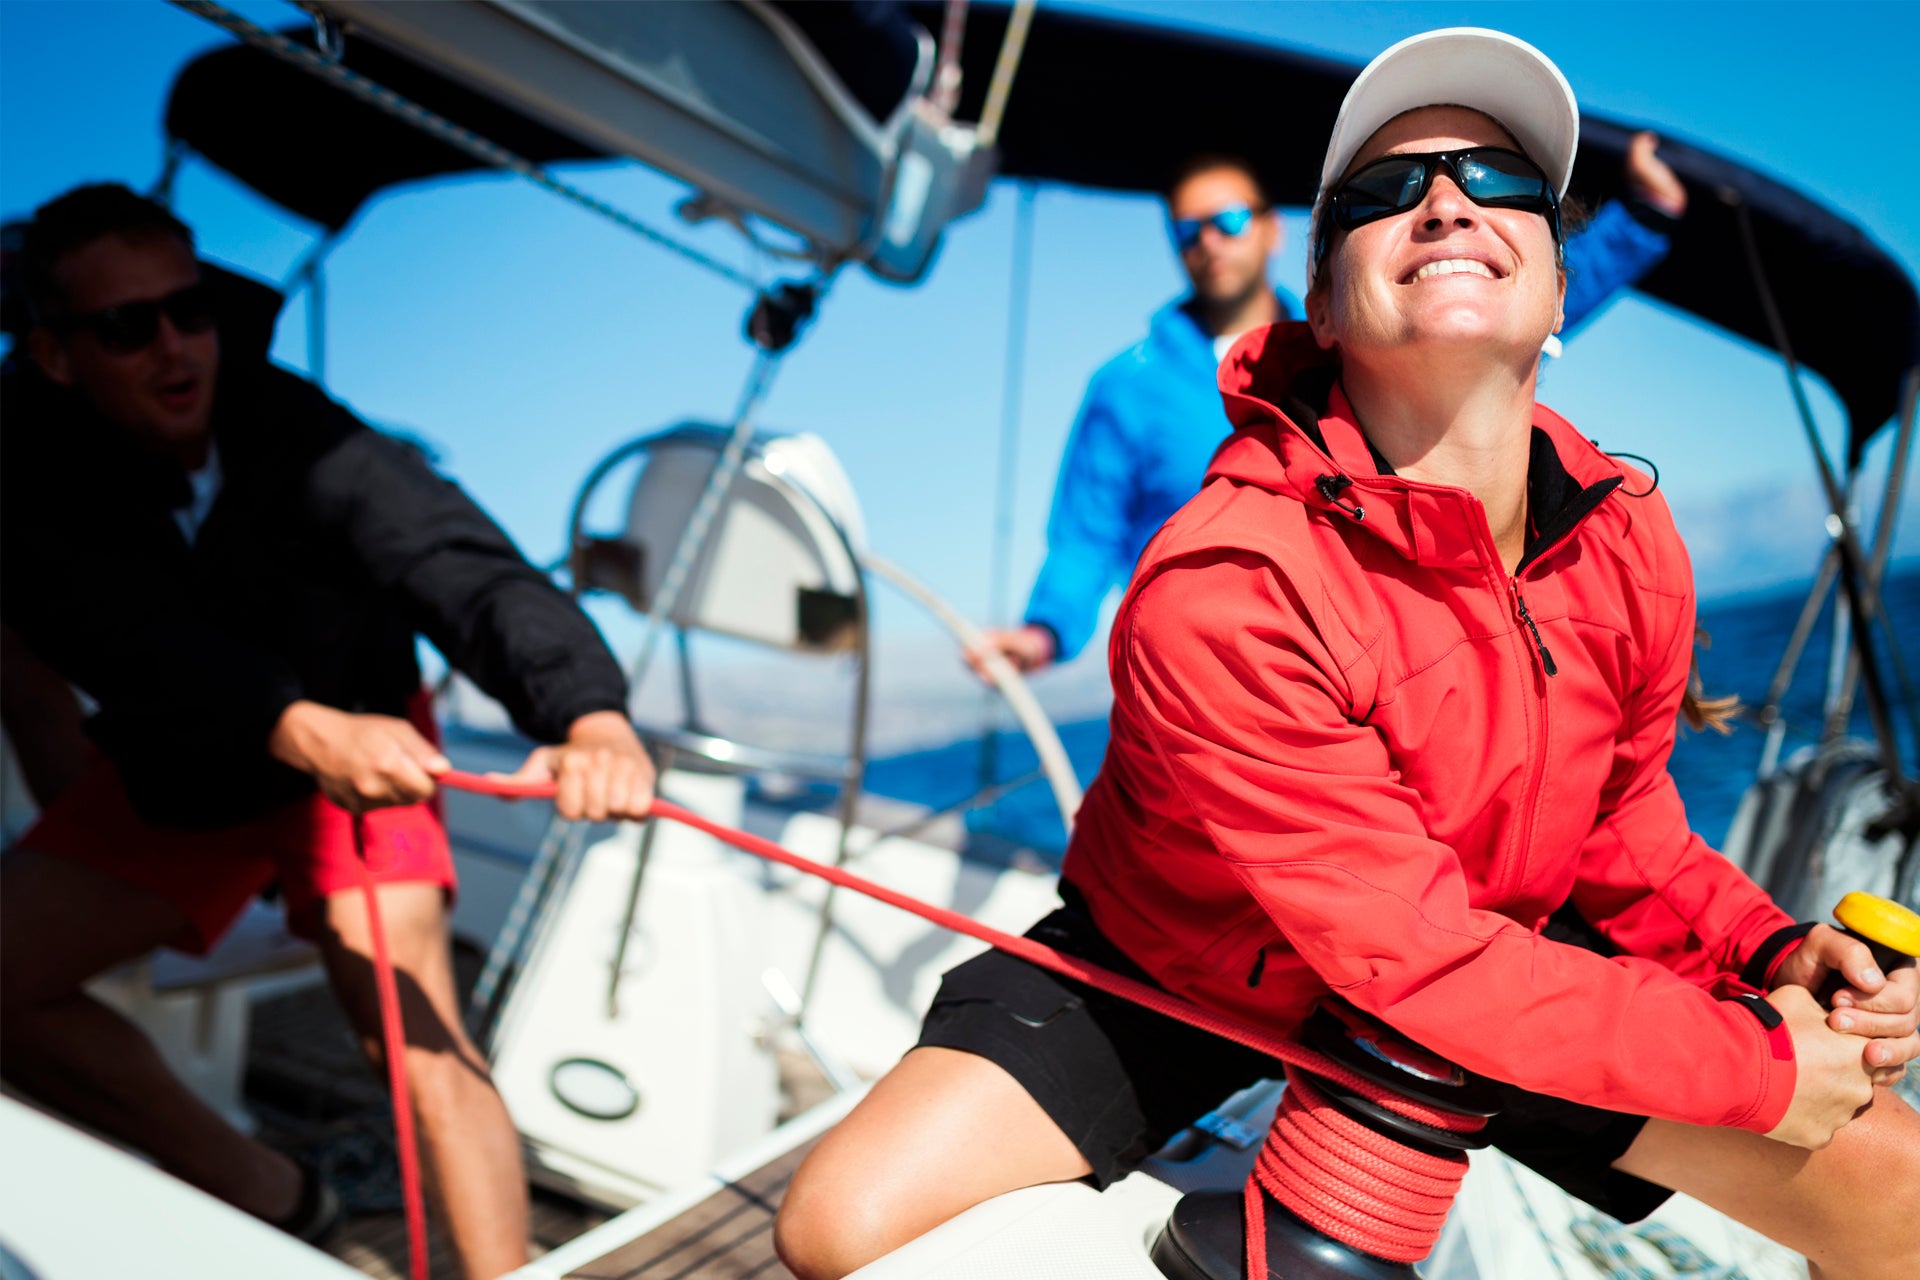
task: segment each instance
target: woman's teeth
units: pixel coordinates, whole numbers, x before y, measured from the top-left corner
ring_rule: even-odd
[[[1433,277],[1459,273],[1468,273],[1491,279],[1497,278],[1486,264],[1477,260],[1467,259],[1449,259],[1430,262],[1420,267],[1412,277],[1415,282]]]

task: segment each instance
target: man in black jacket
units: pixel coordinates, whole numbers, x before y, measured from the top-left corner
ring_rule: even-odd
[[[0,612],[8,629],[7,726],[23,753],[72,753],[87,740],[56,722],[72,696],[26,696],[64,678],[95,702],[84,758],[51,761],[42,817],[0,864],[0,1063],[10,1080],[153,1155],[169,1170],[257,1216],[310,1236],[331,1216],[315,1175],[231,1128],[175,1079],[140,1032],[80,989],[91,976],[161,945],[206,950],[268,882],[280,883],[292,927],[318,942],[335,989],[376,1065],[381,1055],[369,936],[347,811],[367,814],[369,855],[403,995],[409,1075],[440,1215],[468,1277],[494,1276],[525,1261],[526,1197],[516,1132],[459,1020],[448,947],[452,859],[431,799],[443,759],[422,716],[414,634],[422,633],[541,742],[520,774],[559,780],[559,812],[575,819],[638,816],[651,797],[653,770],[625,715],[625,682],[595,629],[466,496],[407,446],[371,430],[307,383],[268,364],[260,337],[245,350],[201,280],[189,230],[161,206],[114,185],[78,188],[38,210],[22,249],[33,364],[4,378]]]

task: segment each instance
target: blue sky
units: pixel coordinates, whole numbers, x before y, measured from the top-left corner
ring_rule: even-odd
[[[537,560],[556,554],[573,487],[596,458],[623,439],[681,419],[725,416],[751,357],[739,334],[744,295],[642,242],[509,178],[481,177],[398,191],[371,204],[330,262],[329,388],[372,420],[423,437]],[[1913,141],[1912,49],[1920,46],[1920,7],[1904,4],[1259,4],[1187,2],[1126,6],[1138,15],[1244,33],[1358,61],[1415,30],[1462,23],[1495,26],[1529,39],[1558,60],[1584,105],[1691,137],[1770,172],[1853,217],[1915,274],[1920,267],[1920,153]],[[927,283],[903,290],[848,272],[783,372],[763,419],[771,427],[819,432],[837,449],[863,501],[871,542],[979,618],[986,610],[1014,192],[1002,184],[981,213],[955,226]],[[1610,447],[1654,456],[1712,596],[1810,562],[1820,534],[1808,463],[1777,361],[1680,316],[1628,297],[1595,320],[1550,373],[1541,396]],[[158,172],[163,94],[182,61],[228,37],[160,0],[0,0],[0,213],[13,217],[79,180],[119,179],[144,188]],[[1180,288],[1153,201],[1044,188],[1038,197],[1035,275],[1015,507],[1012,599],[1018,606],[1038,564],[1054,469],[1087,374],[1142,333],[1145,317]],[[176,202],[211,256],[277,280],[302,255],[314,234],[202,164],[183,173]],[[581,185],[663,222],[682,187],[630,165],[576,172]],[[306,365],[304,313],[290,309],[275,354],[296,369]],[[918,631],[910,606],[883,601],[878,621],[896,635]],[[241,11],[274,24],[301,20],[279,0],[248,0]],[[1298,221],[1275,277],[1299,290]],[[696,237],[737,260],[744,256],[720,231]],[[1920,520],[1908,515],[1903,548],[1920,550]],[[1832,440],[1838,410],[1816,396]]]

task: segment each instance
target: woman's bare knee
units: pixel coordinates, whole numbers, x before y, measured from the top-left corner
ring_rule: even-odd
[[[784,1197],[774,1224],[774,1247],[783,1264],[800,1280],[837,1280],[904,1243],[896,1227],[851,1188],[832,1184],[833,1180],[816,1175],[805,1180],[797,1176]]]
[[[1920,1273],[1920,1235],[1912,1226],[1920,1217],[1920,1116],[1889,1089],[1876,1089],[1873,1106],[1820,1151],[1810,1153],[1745,1132],[1652,1121],[1614,1167],[1693,1196],[1808,1258],[1814,1280],[1904,1280]]]
[[[1823,1268],[1829,1278],[1906,1278],[1920,1276],[1920,1115],[1889,1089],[1879,1088],[1869,1112],[1843,1130],[1829,1150],[1839,1146],[1846,1166],[1835,1171],[1837,1199],[1844,1199],[1851,1210],[1835,1216],[1837,1259]]]
[[[1090,1171],[1085,1159],[1039,1106],[1004,1069],[984,1058],[950,1049],[924,1048],[911,1051],[806,1158],[789,1188],[776,1223],[775,1245],[785,1265],[803,1280],[837,1280],[988,1198],[1027,1186],[1082,1177]]]

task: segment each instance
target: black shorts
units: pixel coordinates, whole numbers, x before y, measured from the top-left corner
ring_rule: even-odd
[[[1173,1137],[1238,1091],[1260,1080],[1284,1075],[1280,1061],[992,949],[948,972],[924,1021],[918,1045],[955,1049],[983,1056],[1008,1071],[1072,1141],[1091,1166],[1093,1185],[1102,1188],[1130,1172]],[[1586,1106],[1496,1083],[1503,1109],[1486,1130],[1493,1145],[1589,1204],[1627,1223],[1646,1217],[1671,1194],[1667,1189],[1610,1168],[1638,1134],[1646,1118]],[[1062,883],[1063,906],[1029,930],[1027,936],[1069,954],[1146,982],[1152,980],[1097,929],[1076,892]],[[1549,925],[1548,935],[1605,952],[1608,944],[1568,912]]]

